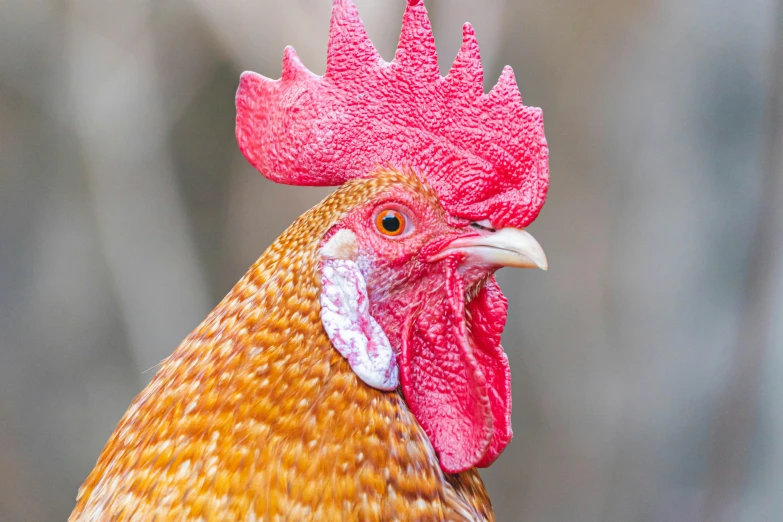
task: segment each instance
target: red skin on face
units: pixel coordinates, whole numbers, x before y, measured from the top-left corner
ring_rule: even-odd
[[[511,393],[508,361],[500,344],[500,335],[505,324],[507,303],[492,275],[493,268],[463,264],[460,253],[434,262],[427,260],[455,238],[481,234],[470,228],[450,224],[434,198],[432,202],[403,189],[399,189],[349,214],[338,227],[349,229],[356,234],[359,251],[357,262],[366,277],[371,313],[386,334],[398,358],[402,391],[411,410],[430,438],[444,471],[454,473],[476,466],[487,466],[495,460],[511,439]],[[412,223],[412,232],[397,239],[386,237],[375,230],[375,215],[389,208],[402,212]]]

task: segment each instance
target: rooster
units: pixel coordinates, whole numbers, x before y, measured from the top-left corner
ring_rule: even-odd
[[[268,249],[202,323],[178,347],[127,410],[79,492],[70,521],[125,520],[495,520],[478,468],[492,464],[512,438],[510,372],[500,341],[508,305],[493,276],[503,266],[548,268],[542,248],[524,228],[535,219],[545,200],[548,183],[548,154],[540,109],[523,106],[511,68],[506,68],[495,87],[485,95],[478,47],[471,25],[464,25],[463,44],[447,77],[440,76],[430,23],[421,1],[408,0],[395,60],[385,63],[370,42],[351,0],[334,0],[325,75],[317,77],[302,65],[292,47],[285,50],[280,81],[244,72],[237,94],[237,139],[244,156],[264,175],[277,182],[300,185],[341,185],[336,191],[294,222]]]

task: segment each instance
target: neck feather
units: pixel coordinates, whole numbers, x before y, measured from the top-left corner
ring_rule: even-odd
[[[300,219],[273,244],[198,328],[194,330],[165,362],[148,387],[134,400],[109,440],[95,468],[81,488],[71,521],[141,515],[162,521],[208,519],[213,515],[225,520],[281,517],[333,519],[391,519],[408,513],[404,518],[444,518],[466,508],[490,516],[488,500],[475,470],[456,476],[443,476],[428,439],[398,393],[378,391],[361,383],[344,359],[332,347],[320,323],[318,265],[319,240],[340,215],[339,207],[328,199]]]

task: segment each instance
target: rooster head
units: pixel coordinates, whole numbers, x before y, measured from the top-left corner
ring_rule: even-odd
[[[265,176],[277,182],[301,185],[345,185],[340,191],[381,181],[384,189],[358,202],[328,229],[321,247],[321,317],[325,332],[356,373],[366,384],[387,391],[399,386],[410,408],[430,439],[444,471],[454,473],[493,462],[512,438],[509,363],[500,343],[508,305],[494,278],[494,271],[503,266],[547,268],[543,250],[524,228],[534,220],[544,203],[548,186],[548,152],[540,109],[524,106],[511,69],[507,66],[495,87],[485,95],[478,47],[470,24],[464,25],[463,44],[447,77],[440,76],[431,28],[423,3],[409,0],[395,60],[385,63],[371,44],[351,0],[334,0],[325,76],[318,76],[305,69],[291,47],[284,52],[282,79],[270,80],[254,73],[243,73],[237,96],[237,138],[243,154]]]

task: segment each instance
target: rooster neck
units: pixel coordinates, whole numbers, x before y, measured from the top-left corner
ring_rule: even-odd
[[[330,219],[312,219],[312,211],[301,218],[273,244],[198,328],[192,332],[165,362],[148,387],[134,401],[106,445],[95,469],[80,490],[78,504],[70,520],[124,519],[139,515],[160,520],[202,520],[217,516],[220,520],[270,519],[278,515],[298,520],[405,519],[492,519],[491,508],[478,473],[473,469],[458,475],[443,475],[428,439],[399,394],[372,389],[361,382],[328,340],[320,321],[317,238],[323,237]]]

